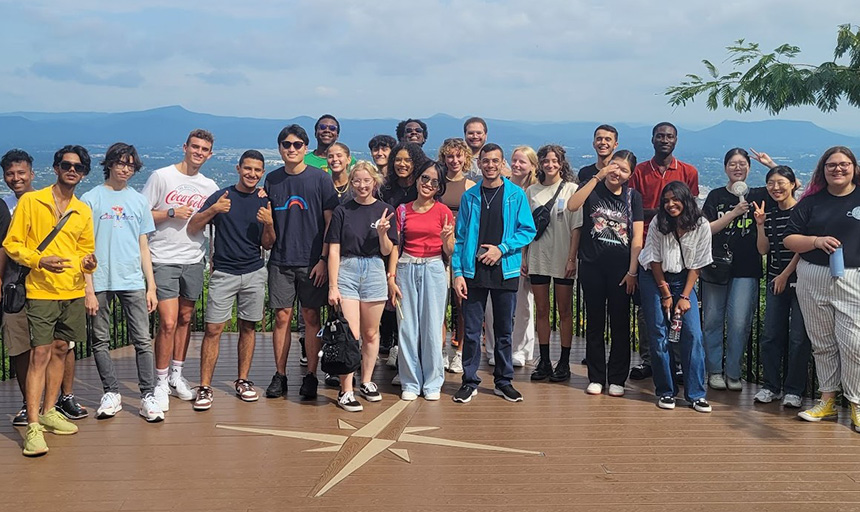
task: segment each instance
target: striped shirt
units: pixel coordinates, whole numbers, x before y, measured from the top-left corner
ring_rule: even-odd
[[[769,281],[777,276],[787,267],[794,255],[794,253],[786,248],[783,243],[785,230],[794,207],[784,210],[776,208],[769,211],[764,224],[765,233],[768,239],[769,246],[767,270]],[[797,278],[793,274],[790,280],[793,283]]]
[[[685,269],[700,269],[712,263],[712,239],[709,223],[705,217],[701,217],[695,229],[682,235],[678,241],[673,234],[663,234],[657,227],[657,218],[655,215],[650,224],[649,235],[646,239],[645,245],[639,256],[639,264],[649,269],[652,262],[660,262],[665,273],[679,273]]]

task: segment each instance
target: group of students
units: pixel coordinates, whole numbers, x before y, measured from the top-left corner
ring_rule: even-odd
[[[782,396],[785,407],[800,407],[811,346],[814,352],[822,399],[798,416],[811,422],[837,417],[835,395],[840,388],[851,405],[852,423],[860,432],[860,329],[857,318],[860,301],[860,174],[850,149],[836,146],[823,153],[800,203],[793,197],[800,184],[790,167],[776,165],[767,154],[753,152],[753,158],[770,167],[764,188],[747,188],[750,154],[736,147],[725,154],[726,186],[711,191],[700,209],[697,170],[673,156],[678,130],[668,122],[653,128],[654,157],[640,164],[631,151],[618,150],[618,131],[604,124],[593,132],[597,162],[574,174],[562,146],[516,147],[507,162],[503,148],[487,141],[487,125],[480,117],[466,120],[463,138],[445,139],[435,161],[422,150],[428,134],[425,122],[411,118],[397,125],[397,139],[381,134],[368,142],[373,161],[355,161],[339,138],[340,124],[328,113],[314,125],[315,151],[303,127],[289,124],[276,137],[283,166],[265,174],[265,157],[257,150],[244,151],[237,165],[238,182],[222,189],[199,172],[212,153],[213,135],[202,129],[189,133],[182,162],[154,171],[139,194],[127,182],[143,165],[135,147],[121,142],[109,147],[102,162],[105,182],[76,199],[74,189],[91,168],[90,156],[82,146],[65,146],[54,154],[55,185],[32,191],[32,157],[17,149],[6,153],[1,166],[16,201],[1,256],[31,269],[26,279],[27,303],[22,313],[4,315],[3,340],[10,348],[25,403],[13,423],[26,427],[24,455],[42,455],[48,450],[43,433],[74,434],[78,429],[70,420],[88,415],[71,394],[74,366],[68,364],[69,344],[86,341],[86,315],[93,316],[93,353],[104,391],[96,416],[110,419],[124,406],[110,354],[110,308],[115,296],[123,309],[137,360],[142,418],[163,421],[173,395],[202,411],[213,406],[212,380],[222,332],[236,304],[239,335],[236,396],[251,403],[260,397],[249,375],[255,344],[255,324],[263,319],[265,296],[274,312],[273,345],[276,369],[265,394],[269,399],[286,396],[293,309],[298,306],[305,326],[300,397],[317,398],[321,307],[338,307],[361,345],[360,375],[326,376],[326,382],[339,387],[337,405],[351,413],[383,398],[372,378],[380,348],[380,329],[395,321],[397,378],[403,400],[440,400],[445,370],[464,374],[453,401],[466,404],[477,395],[482,342],[493,367],[494,393],[513,403],[524,399],[513,385],[514,368],[531,362],[536,332],[539,351],[530,380],[569,381],[573,286],[578,277],[585,298],[587,394],[624,395],[626,379],[653,377],[659,408],[672,409],[680,392],[695,411],[711,412],[705,388],[741,390],[742,347],[749,335],[762,267],[760,255],[767,255],[768,287],[762,349],[765,383],[754,399],[765,404]],[[189,340],[191,314],[204,286],[205,227],[215,227],[198,386],[194,389],[182,374]],[[554,365],[550,357],[550,283],[558,307],[561,355]],[[630,300],[639,305],[639,346],[642,363],[631,370]],[[446,310],[453,311],[452,356],[447,358]],[[36,247],[63,217],[69,217],[48,247]],[[156,310],[159,325],[153,348],[147,319]],[[834,252],[844,258],[837,277],[831,277],[830,258]],[[700,277],[704,323],[700,322],[697,287]],[[608,361],[604,327],[611,327]]]

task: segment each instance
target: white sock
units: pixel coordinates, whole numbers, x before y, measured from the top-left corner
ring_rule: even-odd
[[[167,368],[162,369],[156,369],[156,386],[168,386],[168,377],[169,373]]]
[[[170,375],[169,381],[174,383],[182,377],[182,370],[184,365],[184,361],[171,360]]]

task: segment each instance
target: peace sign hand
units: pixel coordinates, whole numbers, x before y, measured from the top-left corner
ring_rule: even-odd
[[[752,158],[762,164],[769,168],[777,167],[777,165],[767,153],[763,152],[758,152],[751,148],[749,149],[752,154]]]
[[[446,218],[443,226],[441,232],[441,236],[443,240],[448,241],[454,237],[454,224],[449,224],[447,218]]]
[[[394,212],[388,214],[388,208],[385,209],[381,216],[375,224],[380,237],[384,236],[387,233],[391,226],[390,221],[394,214]]]
[[[762,201],[760,205],[756,202],[752,202],[754,209],[754,217],[757,225],[764,225],[765,220],[766,218],[766,214],[764,206],[764,201]]]

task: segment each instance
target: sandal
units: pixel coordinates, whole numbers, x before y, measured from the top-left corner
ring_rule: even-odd
[[[259,395],[252,381],[241,379],[234,381],[235,390],[238,397],[245,402],[253,402],[259,400]]]

